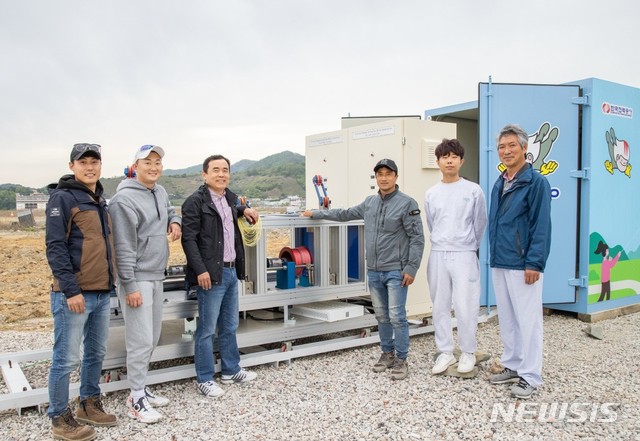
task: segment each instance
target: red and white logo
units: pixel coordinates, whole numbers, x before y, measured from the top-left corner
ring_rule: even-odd
[[[604,114],[615,116],[618,116],[626,118],[633,118],[633,108],[621,105],[606,102],[602,102],[601,109]]]

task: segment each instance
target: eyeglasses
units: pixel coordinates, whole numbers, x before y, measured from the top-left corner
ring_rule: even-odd
[[[81,144],[74,144],[73,149],[74,151],[79,152],[93,151],[99,153],[101,152],[101,146],[97,144],[79,143]]]

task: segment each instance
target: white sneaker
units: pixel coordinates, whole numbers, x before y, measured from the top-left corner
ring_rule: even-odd
[[[171,402],[168,398],[156,395],[151,392],[148,387],[145,387],[144,391],[147,399],[150,405],[156,407],[163,407],[169,404]]]
[[[222,375],[220,380],[222,384],[242,383],[251,381],[256,379],[257,375],[255,372],[247,371],[241,368],[241,370],[235,374],[231,375]]]
[[[458,373],[467,373],[471,372],[474,368],[476,362],[476,358],[474,354],[468,353],[463,352],[460,357],[457,368]]]
[[[199,392],[208,397],[219,397],[225,393],[223,389],[219,387],[215,381],[209,381],[202,383],[197,383],[197,388]]]
[[[444,372],[450,366],[456,363],[456,359],[452,353],[446,352],[442,352],[438,357],[432,369],[432,374],[439,374]]]
[[[137,419],[139,422],[147,424],[155,423],[163,418],[162,414],[153,409],[146,396],[139,398],[135,403],[133,398],[130,394],[127,400],[128,412],[127,413],[130,418]]]

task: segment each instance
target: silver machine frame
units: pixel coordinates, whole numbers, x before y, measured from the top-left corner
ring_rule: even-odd
[[[262,235],[256,246],[246,248],[246,279],[239,283],[239,308],[242,315],[237,335],[241,356],[241,365],[245,367],[268,364],[290,363],[295,358],[378,343],[379,335],[372,330],[377,324],[373,313],[366,307],[363,315],[331,322],[289,314],[289,307],[314,302],[335,301],[367,303],[369,299],[364,254],[364,222],[356,221],[343,223],[305,218],[295,215],[270,215],[261,217]],[[268,267],[267,232],[273,229],[287,229],[294,243],[297,230],[302,228],[313,233],[313,264],[306,265],[313,275],[313,286],[296,286],[289,289],[278,289],[268,276],[273,270]],[[154,362],[193,356],[193,334],[197,317],[197,301],[186,299],[186,289],[165,292],[161,340],[150,360]],[[0,369],[9,392],[0,396],[0,410],[16,409],[19,414],[23,408],[37,406],[42,413],[44,404],[48,402],[48,388],[32,388],[20,365],[52,358],[51,348],[0,354]],[[102,368],[111,380],[101,383],[101,392],[110,392],[129,388],[125,376],[117,374],[125,364],[124,323],[118,302],[114,296],[112,303],[108,350]],[[193,364],[149,370],[147,384],[154,384],[195,377],[195,369]],[[348,228],[357,228],[358,279],[350,279],[348,273]],[[251,311],[269,309],[282,311],[282,319],[268,322],[253,320],[250,316]],[[434,332],[424,319],[411,320],[410,336]],[[79,382],[70,386],[70,399],[79,395]],[[340,337],[307,339],[341,332]],[[221,368],[218,360],[216,372]]]

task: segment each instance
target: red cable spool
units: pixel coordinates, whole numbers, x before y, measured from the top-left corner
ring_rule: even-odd
[[[294,262],[296,266],[296,276],[300,276],[305,268],[298,268],[299,265],[307,265],[312,263],[312,258],[309,250],[304,246],[299,247],[293,248],[286,247],[282,249],[279,254],[279,258],[285,259],[289,262]]]

